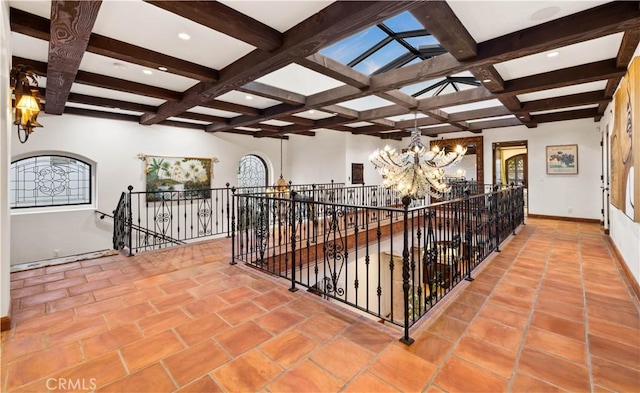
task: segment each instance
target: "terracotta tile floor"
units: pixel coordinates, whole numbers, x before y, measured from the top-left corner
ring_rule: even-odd
[[[640,392],[640,317],[638,304],[624,281],[598,225],[531,219],[515,236],[477,270],[475,282],[462,284],[426,321],[412,331],[415,343],[408,347],[397,341],[402,332],[325,302],[305,291],[289,293],[287,283],[242,266],[230,266],[230,241],[225,239],[127,258],[114,256],[12,274],[13,330],[2,333],[1,392],[36,392],[83,391],[112,392],[319,391],[494,392],[503,391]]]

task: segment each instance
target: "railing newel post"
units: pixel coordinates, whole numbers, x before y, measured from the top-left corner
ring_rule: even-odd
[[[291,240],[291,286],[288,291],[295,292],[299,290],[295,287],[296,282],[296,272],[295,274],[296,266],[296,220],[295,197],[298,193],[292,190],[290,192],[291,213],[290,216]]]
[[[133,187],[132,185],[128,185],[127,204],[126,210],[127,214],[127,218],[126,222],[128,227],[128,233],[127,237],[128,237],[129,256],[133,256],[132,247],[132,220],[133,222],[131,203],[131,199]]]
[[[229,201],[230,193],[230,184],[228,181],[226,184],[226,203],[227,233],[227,237],[231,237],[230,217],[230,213],[229,209],[230,205]]]
[[[231,217],[231,235],[232,259],[229,265],[234,265],[238,262],[235,261],[236,255],[235,245],[236,231],[236,207],[235,209],[236,204],[235,201],[236,197],[235,192],[236,194],[236,188],[232,186],[231,190],[232,194],[231,199],[232,204]]]
[[[466,189],[464,193],[465,213],[465,237],[467,260],[467,275],[464,280],[470,281],[474,280],[471,275],[472,266],[471,259],[472,261],[473,243],[471,225],[471,208],[470,191]]]
[[[415,340],[409,336],[409,286],[410,288],[409,281],[410,276],[409,269],[409,248],[408,213],[409,205],[411,202],[411,198],[407,196],[402,197],[403,209],[403,216],[404,220],[403,225],[403,261],[402,270],[403,290],[404,326],[404,334],[400,341],[407,345],[411,345]]]

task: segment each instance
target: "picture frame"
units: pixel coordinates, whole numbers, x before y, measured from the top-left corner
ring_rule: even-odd
[[[351,183],[354,184],[364,184],[364,164],[360,163],[352,163],[351,166]]]
[[[195,199],[208,198],[210,195],[210,189],[212,186],[213,170],[213,162],[218,160],[210,158],[190,157],[144,156],[145,170],[145,179],[147,195],[147,202],[165,199]]]
[[[578,174],[578,144],[568,144],[566,145],[554,145],[546,146],[546,173],[549,175],[574,175]]]

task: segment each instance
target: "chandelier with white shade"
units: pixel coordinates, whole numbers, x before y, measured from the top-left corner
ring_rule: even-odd
[[[435,146],[430,151],[422,144],[420,130],[417,126],[417,115],[414,119],[414,127],[411,131],[411,142],[406,150],[400,153],[388,146],[381,150],[376,150],[369,158],[383,178],[383,185],[388,188],[395,188],[403,197],[407,196],[413,199],[421,199],[428,195],[440,198],[450,191],[451,187],[445,180],[445,174],[443,168],[457,164],[462,159],[467,149],[459,145],[452,151],[448,152]]]

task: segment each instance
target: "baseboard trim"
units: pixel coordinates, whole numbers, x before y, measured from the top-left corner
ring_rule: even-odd
[[[11,321],[10,316],[4,316],[0,318],[0,331],[3,332],[11,329]]]
[[[592,223],[598,223],[602,222],[598,219],[594,219],[574,217],[554,216],[534,214],[528,214],[527,216],[528,218],[541,219],[549,219],[567,221],[577,222]]]
[[[610,236],[607,237],[607,238],[615,257],[615,258],[622,269],[625,277],[628,283],[635,295],[640,302],[640,285],[627,265],[619,250]]]

